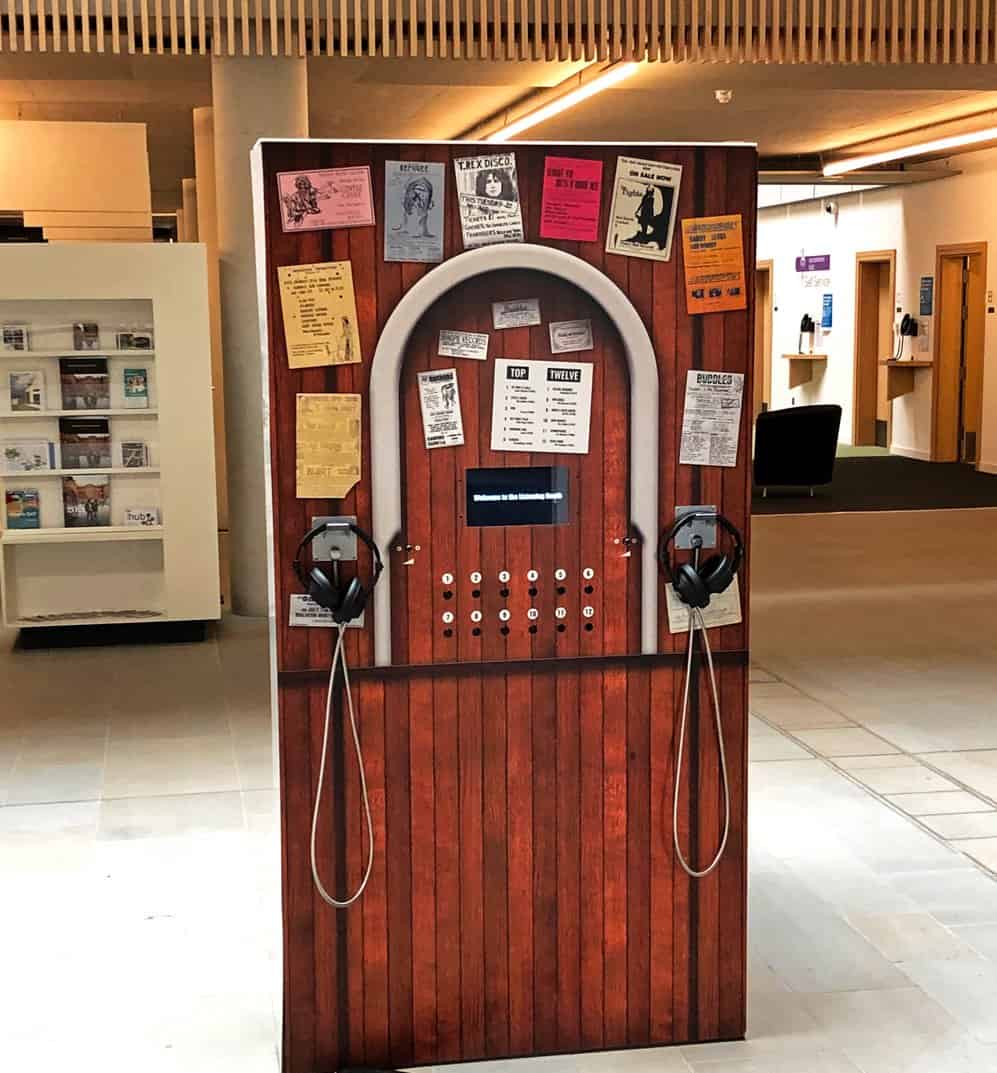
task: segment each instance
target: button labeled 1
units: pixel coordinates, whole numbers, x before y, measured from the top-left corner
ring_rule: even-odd
[[[441,582],[445,585],[449,585],[453,584],[454,580],[454,576],[451,572],[446,572],[441,575]]]

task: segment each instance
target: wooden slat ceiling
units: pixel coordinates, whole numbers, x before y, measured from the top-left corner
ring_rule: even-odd
[[[111,0],[0,0],[0,51],[240,55],[429,57],[486,59],[617,60],[771,63],[882,64],[989,64],[994,62],[997,0]]]

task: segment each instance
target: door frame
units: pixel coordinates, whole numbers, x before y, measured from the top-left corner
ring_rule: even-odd
[[[938,283],[941,277],[941,264],[944,257],[978,255],[982,256],[982,275],[985,291],[987,278],[988,245],[986,241],[936,245],[934,304],[932,315],[933,340],[932,345],[931,424],[930,455],[931,461],[937,461],[938,447],[938,374],[940,370],[940,333],[937,328],[941,312],[941,289]],[[979,439],[983,421],[983,394],[981,390],[977,414],[978,448],[974,468],[979,469],[980,460]],[[983,329],[980,341],[981,352],[979,356],[981,371],[985,358],[986,315],[984,311]]]
[[[760,270],[768,274],[768,301],[764,309],[759,306],[756,292],[755,317],[755,326],[761,325],[763,342],[767,333],[768,351],[762,355],[761,374],[764,379],[761,392],[762,401],[768,400],[771,405],[772,387],[772,359],[774,299],[774,259],[757,260],[755,265],[756,275]],[[753,339],[753,357],[757,362],[756,339]],[[753,381],[753,396],[756,389]],[[757,415],[752,415],[754,420]],[[753,373],[757,370],[753,367]]]
[[[858,433],[859,408],[858,404],[859,382],[859,344],[860,322],[859,314],[861,286],[861,263],[881,263],[885,261],[889,263],[889,282],[888,286],[891,296],[891,311],[896,308],[896,249],[857,252],[855,258],[853,348],[852,424],[852,443],[855,444]],[[887,440],[888,448],[892,437],[892,415],[888,421]],[[878,362],[885,354],[877,358],[877,384],[878,382]]]

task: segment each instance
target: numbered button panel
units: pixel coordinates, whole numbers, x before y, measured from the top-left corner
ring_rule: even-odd
[[[437,576],[438,620],[444,638],[458,638],[465,635],[478,639],[495,634],[505,637],[527,634],[533,637],[546,635],[551,636],[576,631],[592,632],[597,629],[601,606],[595,597],[598,587],[598,573],[593,566],[587,565],[573,571],[561,565],[543,569],[533,566],[519,572],[504,568],[490,572],[479,569],[466,570],[462,573],[453,568],[442,569]]]

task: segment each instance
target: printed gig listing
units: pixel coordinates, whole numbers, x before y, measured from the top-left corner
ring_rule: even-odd
[[[691,370],[688,372],[679,460],[681,464],[736,467],[744,374]]]
[[[497,359],[495,363],[492,418],[491,450],[500,451],[522,451],[584,454],[588,452],[593,366],[589,363],[572,363]]]

